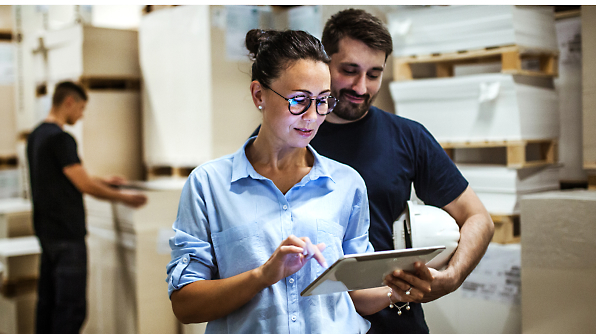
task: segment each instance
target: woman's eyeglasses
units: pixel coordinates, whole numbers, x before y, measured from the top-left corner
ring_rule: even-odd
[[[269,89],[281,97],[288,101],[288,109],[291,114],[296,115],[300,115],[306,112],[310,107],[313,100],[316,100],[315,108],[317,113],[322,116],[326,115],[332,112],[338,101],[337,99],[331,96],[327,96],[319,98],[310,98],[304,95],[300,95],[289,99],[280,94],[269,87],[265,85],[262,86]]]

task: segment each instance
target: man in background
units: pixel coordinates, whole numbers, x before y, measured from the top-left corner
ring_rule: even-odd
[[[116,187],[125,183],[124,179],[117,177],[106,179],[91,177],[83,166],[77,152],[77,144],[74,138],[63,130],[64,124],[73,125],[82,117],[88,99],[85,91],[80,85],[68,81],[57,84],[52,100],[52,106],[48,116],[28,137],[27,147],[32,195],[34,228],[42,249],[38,290],[38,299],[36,319],[36,333],[79,333],[86,316],[87,250],[85,240],[86,233],[85,210],[83,202],[83,193],[89,194],[97,198],[121,202],[132,207],[139,207],[146,203],[147,197],[139,192],[120,190]]]
[[[398,309],[388,307],[378,313],[365,317],[372,323],[370,333],[429,333],[420,303],[434,300],[456,290],[482,258],[494,233],[494,225],[487,211],[454,164],[434,138],[421,124],[381,110],[371,105],[380,89],[385,64],[393,49],[390,33],[379,19],[362,10],[349,9],[337,13],[328,20],[323,31],[322,42],[331,60],[330,66],[332,95],[339,99],[339,103],[321,126],[311,144],[319,153],[355,168],[365,180],[370,204],[370,221],[369,237],[376,251],[393,249],[392,226],[410,199],[412,183],[417,195],[425,204],[441,207],[455,219],[460,227],[460,239],[459,244],[445,271],[430,270],[432,277],[426,274],[428,270],[424,264],[419,265],[415,274],[400,272],[398,279],[404,289],[391,292],[391,300]],[[379,298],[387,298],[387,288]]]

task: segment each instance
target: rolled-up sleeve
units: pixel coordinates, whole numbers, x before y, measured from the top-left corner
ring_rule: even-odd
[[[342,246],[345,254],[356,254],[374,252],[374,248],[370,242],[368,233],[370,220],[368,201],[366,187],[363,180],[359,178],[361,186],[357,188],[355,193],[350,216]]]
[[[169,296],[175,291],[192,282],[211,279],[217,272],[213,250],[209,235],[209,230],[205,200],[202,195],[200,179],[193,173],[186,183],[182,191],[179,205],[177,218],[173,225],[175,234],[169,241],[171,251],[171,260],[167,267],[167,279]]]

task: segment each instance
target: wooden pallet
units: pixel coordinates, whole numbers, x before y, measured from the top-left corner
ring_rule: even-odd
[[[13,35],[12,31],[2,30],[0,30],[0,41],[8,41],[8,42],[12,41],[13,37]]]
[[[146,178],[149,180],[158,178],[162,177],[185,178],[189,176],[189,175],[195,167],[183,167],[161,166],[155,166],[151,167],[146,167]]]
[[[530,140],[508,141],[492,141],[470,142],[445,142],[440,144],[453,161],[455,149],[501,147],[506,147],[506,166],[510,168],[523,168],[536,167],[554,164],[558,162],[557,139],[546,139],[542,140]],[[536,159],[529,160],[529,153],[533,153],[538,156]]]
[[[426,55],[422,55],[394,58],[394,75],[393,80],[398,81],[410,80],[414,79],[411,65],[421,64],[434,65],[436,77],[452,77],[454,74],[454,66],[472,64],[501,62],[501,73],[547,77],[556,77],[558,74],[558,53],[550,50],[542,50],[522,47],[514,45],[509,46],[495,47],[476,50],[464,51]],[[539,71],[523,69],[521,63],[526,60],[531,60],[539,62]]]
[[[143,15],[148,14],[157,10],[173,7],[180,6],[178,5],[145,5],[143,8],[143,12],[142,10]]]
[[[37,290],[37,286],[38,278],[36,277],[31,277],[29,278],[24,278],[16,282],[12,281],[5,281],[0,284],[0,294],[6,298],[10,298],[32,292],[34,292]]]
[[[18,165],[18,157],[16,156],[0,156],[0,169],[9,168],[16,168]]]
[[[591,190],[596,190],[596,175],[589,175],[588,178],[588,189]]]
[[[495,226],[495,229],[493,237],[491,241],[502,244],[517,243],[521,242],[521,234],[520,215],[502,215],[490,214]]]
[[[140,90],[140,78],[116,77],[81,77],[79,80],[80,84],[88,90]]]

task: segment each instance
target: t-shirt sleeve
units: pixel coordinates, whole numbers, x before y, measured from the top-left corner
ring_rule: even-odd
[[[69,133],[63,132],[55,136],[52,144],[52,148],[57,161],[60,167],[63,168],[67,166],[81,162],[77,152],[77,145],[75,140]]]
[[[468,182],[463,176],[456,166],[433,136],[424,126],[420,125],[420,130],[417,135],[416,156],[416,171],[414,181],[414,186],[417,195],[425,204],[442,207],[448,204],[457,198],[468,187]]]

